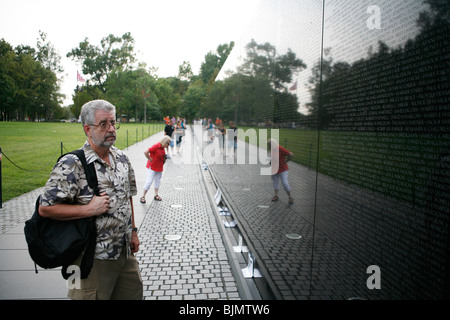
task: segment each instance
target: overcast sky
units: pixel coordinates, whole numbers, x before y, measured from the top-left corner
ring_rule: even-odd
[[[146,63],[148,67],[157,67],[159,77],[177,76],[179,67],[184,61],[190,61],[193,72],[197,74],[206,54],[216,49],[219,44],[228,43],[236,40],[259,4],[260,0],[129,0],[125,1],[109,0],[82,0],[72,1],[50,0],[0,0],[0,38],[3,38],[14,47],[21,44],[35,47],[40,30],[47,33],[47,40],[51,42],[62,58],[65,71],[64,82],[60,90],[69,97],[65,104],[70,104],[70,97],[76,85],[76,72],[82,68],[72,60],[65,57],[67,53],[87,37],[92,44],[99,45],[101,39],[111,34],[118,37],[129,31],[135,40],[135,52],[138,60]]]
[[[47,40],[51,42],[62,58],[65,74],[64,81],[61,86],[61,92],[68,96],[63,105],[72,104],[71,97],[77,84],[76,79],[77,70],[81,71],[81,66],[65,55],[87,37],[92,45],[99,45],[101,39],[111,34],[119,37],[129,31],[135,40],[135,52],[138,60],[146,63],[148,67],[157,67],[159,77],[177,76],[180,65],[185,61],[190,61],[194,73],[198,74],[205,55],[210,51],[214,51],[218,45],[234,41],[236,45],[223,70],[233,70],[240,63],[239,59],[246,55],[245,46],[252,38],[258,43],[268,42],[276,47],[278,54],[283,54],[290,48],[308,65],[308,69],[294,76],[293,82],[299,80],[297,93],[303,107],[309,100],[309,95],[304,85],[311,73],[310,69],[320,56],[320,45],[322,2],[317,0],[132,0],[125,1],[109,0],[81,0],[73,1],[49,0],[0,0],[0,36],[14,47],[21,44],[35,47],[40,29],[47,34]]]
[[[183,61],[189,61],[195,74],[199,73],[200,66],[209,51],[215,51],[218,45],[234,41],[236,44],[219,77],[223,78],[225,70],[234,70],[246,54],[245,45],[252,39],[261,44],[267,42],[275,46],[278,54],[285,54],[289,47],[307,65],[306,69],[294,75],[292,83],[298,82],[296,93],[300,102],[299,111],[306,113],[306,105],[310,100],[310,91],[305,87],[311,74],[311,69],[319,60],[321,51],[322,17],[323,9],[321,0],[130,0],[126,1],[110,0],[0,0],[0,36],[14,47],[21,44],[35,47],[40,29],[47,34],[47,40],[52,43],[61,56],[66,75],[60,90],[67,96],[64,106],[71,103],[71,96],[76,86],[76,74],[82,67],[66,57],[67,53],[87,37],[91,44],[99,45],[101,39],[111,34],[120,36],[129,31],[135,40],[135,52],[138,61],[145,62],[148,67],[157,67],[159,77],[176,76]],[[415,22],[422,7],[422,0],[377,1],[380,6],[381,28],[372,30],[365,26],[370,15],[367,11],[373,0],[344,1],[330,1],[325,11],[325,47],[332,47],[333,61],[344,60],[350,63],[367,55],[370,45],[376,50],[378,40],[384,40],[391,48],[403,43],[417,31]],[[341,57],[333,54],[339,52]]]

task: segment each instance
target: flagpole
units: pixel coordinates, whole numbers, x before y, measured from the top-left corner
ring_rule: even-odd
[[[79,102],[78,98],[79,94],[79,87],[78,82],[85,82],[85,79],[81,77],[81,76],[78,71],[77,69],[77,79],[76,96],[76,113],[78,113],[78,106]],[[77,121],[81,118],[79,117],[78,117]]]
[[[74,116],[77,116],[78,112],[78,89],[79,91],[78,84],[78,80],[79,76],[78,71],[77,69],[77,78],[76,93],[76,115]],[[79,117],[75,119],[77,120],[76,121],[78,122]]]

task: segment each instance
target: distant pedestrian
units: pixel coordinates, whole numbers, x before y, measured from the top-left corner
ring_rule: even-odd
[[[146,195],[152,184],[154,183],[154,193],[155,191],[154,199],[161,202],[162,198],[158,194],[164,165],[166,156],[165,152],[165,148],[170,144],[171,140],[169,136],[165,135],[162,140],[146,150],[144,152],[145,157],[148,159],[146,167],[147,167],[147,178],[143,188],[143,194],[139,201],[142,203],[146,203]]]
[[[169,116],[167,116],[164,118],[162,119],[164,120],[166,125],[169,124],[170,120]]]
[[[279,186],[279,181],[281,180],[283,187],[287,194],[289,198],[289,204],[293,204],[294,200],[291,196],[291,190],[288,179],[288,167],[287,163],[292,157],[294,154],[278,144],[278,142],[274,139],[270,139],[268,143],[268,150],[271,151],[272,176],[272,180],[275,194],[271,201],[275,201],[279,200],[278,196]]]
[[[170,146],[172,150],[172,155],[173,153],[173,148],[174,146],[172,138],[174,130],[175,130],[174,125],[174,123],[169,118],[169,121],[164,130],[164,134],[170,138],[171,138],[170,142]],[[169,154],[169,144],[166,148],[167,158],[169,159],[171,158]]]

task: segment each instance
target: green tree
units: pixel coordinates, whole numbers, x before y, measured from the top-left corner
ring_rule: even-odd
[[[58,115],[62,114],[60,106],[65,95],[59,93],[60,89],[60,84],[63,79],[64,68],[61,63],[61,56],[60,56],[51,42],[47,40],[47,35],[44,31],[39,31],[39,37],[37,40],[36,48],[37,48],[35,59],[40,62],[43,67],[52,73],[53,73],[56,78],[56,83],[51,84],[47,81],[48,90],[52,91],[50,100],[49,100],[44,108],[45,117],[49,119],[54,119]],[[53,77],[49,74],[51,78]]]
[[[161,109],[160,111],[162,115],[179,115],[178,109],[181,102],[181,95],[175,92],[173,88],[169,79],[162,78],[157,80],[155,90],[155,94],[157,95]]]
[[[57,75],[62,80],[62,73],[65,71],[61,63],[61,56],[57,52],[53,45],[50,41],[47,41],[47,34],[40,30],[39,33],[39,37],[37,41],[37,45],[36,59],[47,69],[51,71]]]
[[[188,119],[192,119],[196,117],[199,109],[202,102],[205,97],[205,88],[204,84],[202,80],[198,80],[192,84],[188,89],[184,95],[179,112],[182,116]]]
[[[211,51],[205,55],[205,60],[202,62],[200,70],[200,76],[205,84],[212,84],[215,80],[222,67],[226,61],[234,46],[234,42],[230,42],[229,44],[222,44],[217,47],[216,52]]]
[[[4,121],[12,119],[13,112],[15,108],[14,103],[14,98],[17,93],[18,89],[14,77],[14,71],[17,67],[16,55],[13,49],[10,44],[1,38],[0,43],[0,112],[0,120]]]
[[[142,68],[134,70],[123,70],[119,68],[110,73],[105,84],[107,91],[105,97],[117,107],[117,114],[126,117],[127,119],[134,118],[138,121],[146,122],[148,120],[161,118],[160,108],[158,104],[158,98],[155,93],[156,79],[146,70]]]
[[[40,118],[53,119],[58,114],[59,100],[61,96],[58,92],[59,88],[56,73],[49,67],[47,68],[43,63],[48,60],[44,59],[43,48],[50,45],[40,45],[38,50],[26,45],[19,45],[14,50],[3,38],[0,42],[0,77],[1,91],[0,95],[1,109],[1,120],[7,120],[42,119]],[[43,61],[38,61],[40,56]],[[52,58],[56,58],[56,53]]]
[[[92,100],[97,99],[104,99],[104,94],[101,90],[96,87],[86,86],[80,86],[82,87],[77,86],[74,90],[74,94],[72,95],[73,105],[70,106],[70,110],[75,118],[78,119],[81,111],[81,107],[86,103]]]
[[[111,34],[108,36],[102,39],[99,46],[92,45],[87,38],[82,42],[80,42],[78,47],[71,50],[66,56],[73,59],[73,60],[82,64],[82,73],[91,77],[86,81],[88,85],[97,86],[102,92],[106,93],[106,88],[105,83],[109,74],[117,68],[130,69],[135,61],[134,46],[134,40],[130,33],[124,33],[121,37],[117,37]]]
[[[190,62],[186,61],[183,61],[183,64],[179,66],[179,71],[177,77],[178,79],[186,81],[190,81],[194,75],[192,69]]]
[[[208,96],[200,106],[198,111],[198,115],[202,117],[213,118],[218,117],[224,120],[229,118],[228,114],[224,110],[224,100],[226,96],[226,83],[222,81],[216,81],[214,85],[209,92]]]
[[[46,117],[51,118],[52,114],[52,110],[57,104],[57,99],[55,94],[57,80],[55,75],[49,70],[45,68],[29,54],[19,54],[17,57],[17,66],[15,80],[18,88],[15,100],[18,120],[32,119],[36,120]]]

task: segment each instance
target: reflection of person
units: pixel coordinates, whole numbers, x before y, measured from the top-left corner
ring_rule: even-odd
[[[154,181],[154,190],[155,194],[154,199],[161,202],[162,198],[158,194],[161,179],[166,155],[165,150],[171,141],[170,137],[166,135],[161,140],[161,141],[155,144],[144,152],[145,157],[148,159],[146,167],[148,172],[146,181],[143,188],[143,195],[140,199],[141,204],[146,202],[145,198],[148,191]]]
[[[212,119],[208,119],[207,130],[208,133],[207,134],[209,138],[207,142],[208,143],[212,143],[214,140],[214,126],[211,120]]]
[[[226,130],[222,121],[221,120],[219,126],[217,130],[218,134],[218,138],[220,150],[220,151],[223,155],[224,150],[224,146]]]
[[[294,154],[278,144],[278,142],[274,139],[270,139],[268,143],[268,148],[271,152],[272,165],[274,165],[273,167],[277,169],[277,171],[272,173],[272,180],[275,194],[271,201],[275,201],[279,200],[278,196],[279,186],[279,181],[281,180],[283,187],[287,194],[289,198],[289,204],[292,204],[294,201],[292,197],[290,192],[291,190],[288,179],[288,167],[287,163]]]
[[[121,151],[112,145],[116,142],[116,130],[120,127],[116,120],[115,107],[109,102],[102,100],[96,100],[86,103],[81,110],[81,120],[87,140],[83,147],[87,163],[94,163],[100,192],[100,196],[95,196],[93,190],[89,188],[81,161],[74,155],[70,154],[65,156],[54,166],[40,199],[39,215],[59,220],[68,220],[96,216],[97,235],[93,266],[87,278],[81,279],[79,288],[69,288],[69,298],[74,299],[143,299],[143,288],[138,263],[133,254],[138,251],[139,242],[134,222],[132,197],[137,191],[134,171],[128,157]],[[82,254],[73,264],[80,265]]]
[[[185,130],[182,124],[182,120],[178,120],[177,125],[175,131],[176,138],[176,142],[177,154],[180,154],[180,145],[182,141],[182,139],[185,133]]]
[[[237,127],[236,127],[234,122],[230,120],[229,124],[230,126],[226,133],[227,133],[227,141],[228,145],[227,145],[229,152],[228,150],[228,154],[231,158],[231,149],[234,148],[234,152],[233,154],[235,157],[237,146]]]

